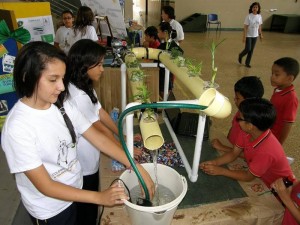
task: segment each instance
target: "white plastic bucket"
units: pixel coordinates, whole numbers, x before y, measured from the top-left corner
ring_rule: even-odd
[[[203,92],[199,99],[199,104],[204,106],[208,106],[203,112],[212,117],[219,118],[225,118],[230,115],[232,109],[231,104],[228,98],[223,95],[214,88],[209,88]]]
[[[140,206],[132,203],[128,201],[125,201],[125,208],[130,218],[132,225],[170,225],[172,221],[173,217],[178,206],[186,194],[187,190],[187,182],[185,178],[179,174],[173,169],[167,166],[158,163],[157,168],[158,184],[166,187],[172,191],[175,196],[174,200],[166,204],[158,206],[150,207]],[[120,179],[122,179],[127,186],[130,191],[139,184],[138,179],[136,175],[133,171],[126,170],[121,174]],[[155,180],[154,169],[154,163],[146,163],[142,165],[148,173],[149,173],[153,180]]]

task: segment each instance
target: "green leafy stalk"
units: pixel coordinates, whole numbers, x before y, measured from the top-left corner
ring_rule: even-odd
[[[224,41],[226,40],[224,38],[223,40],[219,41],[221,42],[215,43],[213,39],[210,45],[211,46],[207,46],[209,49],[211,53],[211,61],[212,59],[211,64],[212,71],[211,78],[211,86],[215,85],[214,84],[217,73],[217,67],[215,67],[215,55],[217,47]]]
[[[151,91],[150,93],[146,84],[144,84],[137,88],[138,92],[135,96],[133,96],[136,100],[140,100],[142,104],[143,103],[151,103],[150,101]],[[145,111],[147,113],[147,117],[145,119],[148,121],[155,121],[154,112],[155,111],[151,108],[146,108]]]

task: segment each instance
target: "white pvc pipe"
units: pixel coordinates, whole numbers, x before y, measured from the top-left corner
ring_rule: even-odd
[[[130,114],[126,115],[125,119],[126,121],[126,142],[128,150],[132,158],[134,157],[134,139],[133,122],[133,118],[134,114],[132,111]],[[138,105],[142,104],[138,102],[132,102],[128,104],[124,110],[137,105]]]
[[[164,86],[164,90],[163,99],[165,101],[167,101],[169,90],[169,84],[170,76],[170,72],[166,67],[165,72]]]
[[[181,158],[186,170],[189,177],[190,177],[191,171],[191,167],[187,159],[181,146],[173,129],[168,119],[168,118],[165,117],[163,118],[166,125],[173,140],[177,150],[180,155]]]

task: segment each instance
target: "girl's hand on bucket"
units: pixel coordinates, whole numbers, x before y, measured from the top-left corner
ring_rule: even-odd
[[[137,167],[146,185],[150,196],[150,200],[152,199],[155,193],[155,186],[153,181],[149,174],[140,164],[136,164]],[[144,196],[144,191],[142,187],[141,188]]]
[[[101,192],[99,192],[100,196],[100,199],[99,204],[106,206],[112,206],[117,205],[124,204],[124,200],[129,200],[129,197],[126,195],[124,187],[119,187],[121,186],[117,183],[119,182],[116,182],[106,190]]]

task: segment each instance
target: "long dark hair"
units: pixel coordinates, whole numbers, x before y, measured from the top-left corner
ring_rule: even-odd
[[[43,42],[39,41],[35,41],[27,44],[22,47],[17,56],[15,61],[13,74],[14,82],[14,87],[17,93],[20,98],[25,97],[32,97],[34,93],[38,86],[43,70],[45,70],[47,66],[47,63],[51,62],[55,60],[59,60],[66,64],[66,56],[64,52],[50,44]],[[67,92],[68,85],[67,80],[64,80],[65,91],[61,92],[56,103],[55,104],[60,110],[71,135],[73,143],[76,143],[76,135],[71,121],[65,112],[63,107],[63,103]]]
[[[84,36],[86,33],[86,29],[88,25],[92,25],[92,24],[94,20],[94,14],[90,7],[85,6],[81,6],[78,10],[76,17],[75,23],[74,26],[74,32],[76,36],[77,34],[77,32],[81,32],[81,36]]]
[[[94,93],[93,88],[93,82],[88,76],[87,71],[92,68],[96,67],[102,60],[105,56],[106,50],[103,46],[89,39],[83,39],[76,42],[71,48],[68,54],[67,65],[67,70],[65,79],[66,79],[72,83],[78,88],[84,91],[90,98],[93,103],[95,103],[98,101]]]

